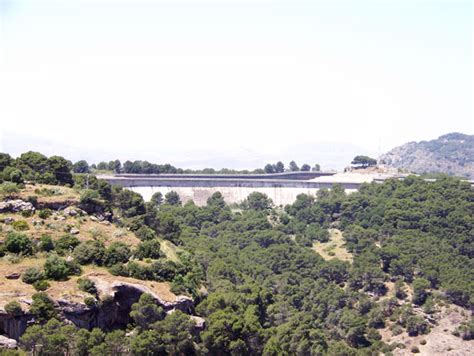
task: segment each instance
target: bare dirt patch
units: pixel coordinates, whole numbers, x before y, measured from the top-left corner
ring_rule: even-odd
[[[415,345],[420,351],[420,355],[427,355],[425,356],[438,355],[467,356],[473,354],[474,346],[474,340],[466,341],[459,337],[454,336],[452,333],[461,323],[469,318],[470,312],[460,307],[451,304],[449,307],[442,307],[440,311],[434,315],[437,324],[433,326],[430,333],[426,335],[419,335],[415,337],[411,337],[405,332],[395,336],[392,335],[388,326],[380,331],[383,341],[390,344],[395,343],[404,343],[405,349],[396,348],[393,352],[394,355],[411,355],[410,349]],[[426,345],[422,345],[422,340],[426,341]]]

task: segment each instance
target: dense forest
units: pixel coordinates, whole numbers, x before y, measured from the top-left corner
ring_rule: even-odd
[[[61,157],[46,157],[31,151],[15,159],[3,153],[0,157],[0,164],[3,168],[1,192],[4,201],[13,198],[28,184],[71,186],[80,196],[78,206],[88,214],[104,217],[113,224],[131,230],[141,242],[133,248],[120,241],[105,246],[100,240],[81,242],[71,234],[54,241],[45,237],[37,243],[20,226],[4,237],[1,254],[5,256],[47,256],[43,268],[31,270],[22,276],[26,283],[36,284],[37,291],[30,309],[36,320],[20,338],[20,349],[42,355],[184,355],[201,354],[224,355],[360,355],[389,354],[403,345],[382,340],[381,330],[389,329],[393,336],[404,332],[413,337],[428,334],[434,325],[432,316],[442,307],[453,304],[468,310],[473,308],[474,300],[474,191],[468,182],[445,176],[430,182],[414,176],[363,185],[357,193],[347,194],[337,185],[331,190],[319,190],[317,197],[301,194],[292,205],[277,207],[263,193],[252,193],[239,205],[228,206],[220,193],[215,193],[202,208],[191,202],[181,202],[177,193],[155,194],[148,203],[138,194],[107,183],[94,177],[74,172],[72,164]],[[149,281],[170,282],[172,293],[188,295],[194,299],[194,313],[205,320],[205,328],[197,333],[188,315],[179,311],[167,313],[145,292],[131,308],[129,325],[113,330],[81,329],[60,319],[48,293],[48,281],[66,279],[91,266],[106,268],[113,275]],[[342,231],[346,248],[353,260],[325,259],[311,248],[314,244],[328,242],[334,229]],[[92,296],[84,303],[92,305],[106,302],[97,299],[94,282],[81,278],[80,287]],[[474,336],[473,319],[459,326],[456,332],[460,339],[471,340]],[[173,262],[166,259],[162,250],[164,240],[179,248],[178,260]],[[17,302],[11,302],[5,309],[12,315],[23,313]],[[52,213],[44,209],[35,211],[36,215]]]

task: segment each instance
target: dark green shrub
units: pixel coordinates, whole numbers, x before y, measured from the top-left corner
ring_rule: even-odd
[[[4,306],[5,311],[10,315],[13,316],[18,316],[23,314],[23,311],[20,304],[16,301],[11,301]]]
[[[127,271],[129,276],[133,278],[144,280],[150,280],[154,279],[154,275],[152,270],[149,266],[143,265],[133,261],[132,261],[127,264]]]
[[[173,205],[181,205],[181,202],[180,197],[178,193],[174,191],[171,191],[165,194],[165,200],[166,204]]]
[[[64,254],[68,252],[73,250],[74,248],[80,244],[80,241],[74,236],[70,234],[66,234],[62,236],[55,242],[55,250],[60,254]]]
[[[80,278],[77,281],[79,289],[85,292],[95,295],[97,294],[97,289],[95,284],[92,280],[85,278],[84,279]]]
[[[17,184],[8,182],[5,182],[0,185],[0,195],[6,198],[15,198],[19,192],[19,189]]]
[[[305,236],[309,238],[312,241],[328,242],[329,240],[329,232],[324,228],[319,225],[315,224],[311,224],[306,227],[305,232]]]
[[[88,296],[84,298],[84,302],[88,307],[92,308],[96,306],[97,306],[97,300],[93,297]]]
[[[409,336],[416,336],[420,334],[424,334],[426,333],[428,329],[428,325],[427,324],[423,318],[418,316],[409,316],[406,322],[406,329]]]
[[[242,206],[245,209],[263,210],[267,210],[270,209],[273,204],[272,200],[265,194],[260,192],[253,192],[243,201]]]
[[[44,234],[43,234],[40,239],[39,249],[42,251],[48,252],[54,250],[55,246],[53,241],[50,235]]]
[[[21,215],[26,218],[29,217],[33,216],[34,215],[34,211],[32,210],[23,210],[22,212],[21,210]]]
[[[23,220],[17,220],[19,221],[14,221],[12,224],[13,228],[17,231],[25,231],[29,230],[29,226],[27,222]]]
[[[50,217],[52,213],[50,209],[43,209],[38,212],[38,216],[42,219],[46,219]]]
[[[57,255],[53,254],[48,257],[44,265],[44,271],[47,278],[55,280],[65,280],[71,275],[76,274],[80,274],[80,267],[73,261],[69,261],[69,262],[62,258]]]
[[[119,263],[108,267],[108,270],[112,275],[117,276],[123,276],[128,277],[129,275],[128,269],[127,268],[124,264],[120,263]]]
[[[103,263],[105,252],[105,247],[103,243],[98,241],[90,241],[91,240],[80,243],[75,249],[73,253],[75,259],[78,263],[82,265],[91,264],[102,265]]]
[[[165,260],[166,261],[160,260],[153,262],[152,266],[151,267],[152,270],[154,275],[154,279],[158,281],[172,281],[175,277],[177,273],[177,267],[175,263],[171,261]]]
[[[32,243],[30,239],[24,234],[12,232],[10,232],[7,236],[5,240],[5,247],[8,252],[20,254],[29,255],[32,253]]]
[[[417,346],[413,346],[412,348],[411,346],[411,352],[414,353],[419,353],[420,351],[418,347]]]
[[[113,242],[107,249],[105,253],[105,265],[110,266],[120,263],[124,263],[128,261],[131,255],[131,252],[129,246],[121,242]]]
[[[69,275],[80,275],[82,272],[81,266],[74,260],[69,260],[71,261],[66,261],[67,265],[69,269]]]
[[[12,181],[14,183],[23,183],[23,177],[21,171],[17,169],[14,169],[10,174],[10,181]]]
[[[79,207],[83,210],[90,214],[101,212],[103,211],[105,206],[103,201],[101,200],[98,192],[94,190],[88,189],[83,191],[80,198],[80,202]]]
[[[26,269],[22,276],[22,280],[23,282],[28,284],[32,284],[40,280],[44,279],[45,276],[41,270],[35,267],[31,267],[27,269]]]
[[[164,255],[160,250],[161,245],[158,239],[152,239],[154,240],[145,241],[141,242],[137,247],[136,251],[135,252],[135,257],[139,259],[143,259],[148,258],[157,259],[164,256]]]
[[[143,241],[151,240],[155,238],[156,236],[155,232],[150,228],[146,226],[141,226],[135,233],[138,238]]]
[[[34,287],[36,291],[43,291],[47,290],[50,286],[49,282],[46,280],[39,280],[33,283],[33,287]]]

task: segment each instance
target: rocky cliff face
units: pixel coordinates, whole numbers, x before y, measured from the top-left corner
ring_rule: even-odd
[[[441,136],[437,139],[429,141],[411,142],[393,149],[387,153],[379,157],[379,163],[383,163],[395,168],[399,168],[416,173],[445,173],[465,177],[470,179],[474,179],[474,135],[468,135],[457,133],[453,133]]]
[[[83,303],[72,302],[66,299],[60,299],[55,301],[59,319],[73,324],[81,328],[91,329],[95,327],[98,327],[104,330],[109,330],[117,328],[125,328],[130,321],[130,313],[132,304],[136,303],[144,292],[153,296],[157,304],[161,306],[165,311],[170,312],[176,310],[180,310],[191,315],[194,310],[194,303],[192,299],[186,296],[177,296],[174,301],[167,301],[163,299],[147,287],[142,285],[120,281],[111,283],[97,278],[90,278],[95,281],[100,295],[100,300],[96,306],[89,306]],[[18,340],[24,332],[28,326],[34,322],[34,317],[27,312],[20,316],[12,316],[0,309],[0,334],[4,334],[11,339]],[[203,327],[198,324],[196,328]]]

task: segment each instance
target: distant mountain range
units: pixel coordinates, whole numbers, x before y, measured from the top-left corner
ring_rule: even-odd
[[[451,175],[462,176],[470,179],[474,179],[474,135],[468,135],[460,133],[450,133],[433,140],[417,142],[410,142],[395,148],[379,157],[379,163],[384,163],[390,166],[407,170],[416,173],[446,173]]]

